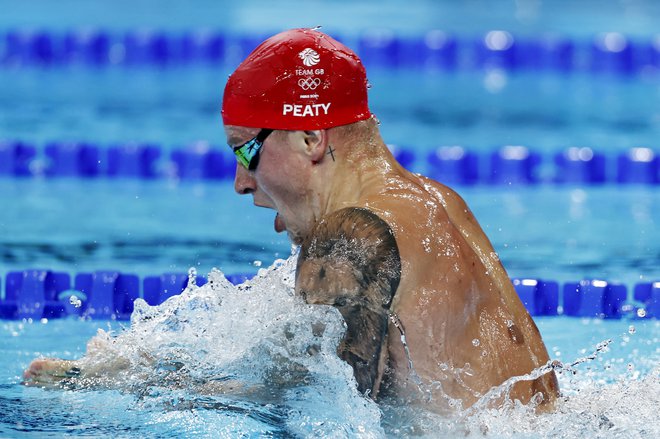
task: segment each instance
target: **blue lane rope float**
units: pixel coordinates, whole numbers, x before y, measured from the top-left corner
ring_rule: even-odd
[[[569,72],[574,71],[623,74],[643,73],[660,68],[660,36],[634,40],[621,33],[612,32],[597,34],[590,38],[574,39],[554,34],[543,34],[524,38],[515,36],[504,30],[493,30],[474,37],[458,37],[439,30],[430,30],[414,36],[400,36],[388,29],[375,29],[362,32],[349,43],[354,46],[368,68],[384,68],[391,69],[408,68],[442,70],[473,68]],[[0,34],[0,66],[11,67],[34,66],[51,66],[77,64],[97,66],[124,65],[154,65],[159,67],[209,63],[237,64],[268,35],[245,35],[205,29],[179,32],[143,29],[130,30],[124,33],[95,29],[82,29],[59,32],[44,30],[16,29]],[[349,40],[339,35],[334,35],[340,40]]]
[[[412,149],[389,144],[397,160],[405,167],[414,171],[420,171],[446,184],[455,185],[490,184],[496,185],[557,184],[660,184],[660,155],[650,148],[640,147],[621,152],[615,156],[606,156],[587,147],[571,147],[548,157],[527,147],[508,145],[489,153],[476,154],[460,146],[441,146],[418,158]],[[47,178],[68,177],[93,178],[134,178],[143,179],[170,178],[186,180],[212,180],[233,179],[236,161],[228,148],[213,146],[206,142],[199,142],[167,152],[158,145],[133,143],[104,147],[88,142],[49,142],[42,148],[20,141],[0,141],[0,176],[42,176]]]
[[[0,319],[25,319],[60,318],[70,316],[98,319],[113,319],[124,320],[130,317],[135,299],[141,298],[151,305],[157,305],[182,292],[188,284],[188,275],[184,273],[168,273],[140,278],[136,275],[110,270],[76,274],[73,278],[67,273],[41,269],[32,269],[23,271],[12,271],[5,275],[4,292],[0,301]],[[560,284],[555,281],[531,278],[513,278],[512,282],[517,293],[532,316],[564,316],[618,319],[623,317],[638,318],[660,318],[660,281],[637,283],[632,290],[632,297],[628,298],[628,290],[625,285],[596,279]],[[253,277],[253,273],[227,275],[227,279],[234,284],[239,284]],[[202,276],[196,276],[196,285],[203,286],[207,280]]]

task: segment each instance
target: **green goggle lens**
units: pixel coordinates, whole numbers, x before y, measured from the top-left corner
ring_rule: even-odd
[[[247,169],[251,171],[256,170],[259,160],[259,154],[265,140],[272,132],[274,130],[268,129],[262,129],[256,136],[243,144],[232,148],[238,162]]]

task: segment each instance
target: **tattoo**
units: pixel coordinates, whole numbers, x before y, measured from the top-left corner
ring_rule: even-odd
[[[314,230],[310,238],[302,244],[296,275],[296,289],[308,303],[333,305],[339,309],[347,325],[347,331],[337,353],[353,367],[359,390],[363,392],[369,392],[375,398],[377,394],[387,351],[385,344],[387,333],[389,308],[400,281],[401,273],[401,262],[395,238],[389,225],[372,212],[363,208],[347,208],[333,213],[321,221]]]
[[[333,154],[335,150],[333,150],[331,145],[329,145],[329,152],[325,155],[331,155],[331,157],[333,161],[334,162],[335,162],[335,158],[334,154]]]

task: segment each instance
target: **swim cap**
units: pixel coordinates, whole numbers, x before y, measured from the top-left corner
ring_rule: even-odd
[[[348,124],[372,117],[368,107],[366,73],[361,61],[353,51],[324,33],[310,29],[293,29],[272,36],[261,44],[241,63],[230,77],[225,88],[222,109],[223,123],[227,125],[288,130],[301,130],[324,129]]]

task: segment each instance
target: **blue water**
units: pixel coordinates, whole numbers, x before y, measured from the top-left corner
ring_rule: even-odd
[[[655,410],[660,393],[659,358],[660,323],[655,320],[600,320],[559,317],[536,319],[552,358],[567,365],[585,360],[605,342],[609,345],[594,358],[564,370],[558,375],[563,394],[556,413],[537,416],[520,407],[482,411],[457,417],[441,417],[421,409],[384,401],[378,406],[356,393],[350,369],[333,354],[315,358],[304,353],[307,340],[302,332],[291,336],[291,324],[304,328],[305,319],[323,317],[324,307],[281,303],[276,291],[267,311],[252,294],[273,296],[264,286],[251,292],[222,292],[226,306],[210,310],[208,314],[187,300],[176,305],[178,318],[167,312],[172,302],[155,311],[162,321],[155,324],[134,322],[131,332],[117,323],[102,324],[100,329],[122,335],[121,354],[130,359],[161,352],[162,358],[186,361],[194,374],[209,378],[219,374],[265,386],[265,391],[214,395],[194,390],[195,386],[179,379],[174,387],[168,387],[167,373],[150,366],[147,375],[127,375],[115,384],[118,390],[50,390],[20,387],[21,372],[35,356],[78,358],[84,354],[86,341],[96,334],[99,322],[68,320],[25,322],[5,322],[0,325],[0,337],[5,340],[0,351],[0,435],[11,437],[75,436],[152,437],[319,437],[368,437],[420,435],[426,437],[482,437],[486,431],[490,437],[654,437],[658,432]],[[259,373],[276,365],[282,368],[282,358],[305,364],[312,376],[286,390]],[[257,335],[244,333],[252,318],[260,318],[260,325],[251,327]],[[336,320],[329,314],[324,317],[329,329]],[[139,327],[147,324],[146,338],[141,338]],[[188,321],[188,311],[195,309],[196,320]],[[129,343],[135,336],[141,341],[136,345]],[[326,348],[333,352],[335,339]],[[295,353],[302,345],[303,357]],[[262,339],[264,330],[273,335]],[[213,306],[207,297],[204,307]],[[295,367],[286,372],[295,376]],[[269,314],[272,307],[281,309]]]
[[[62,29],[78,26],[99,26],[114,28],[154,27],[168,29],[178,29],[196,27],[220,27],[235,31],[249,30],[269,33],[284,28],[322,25],[332,31],[342,31],[352,35],[365,28],[383,27],[401,32],[414,33],[429,29],[441,29],[453,32],[473,33],[493,29],[503,29],[530,34],[545,32],[558,32],[571,35],[590,36],[598,32],[617,31],[636,36],[648,36],[657,32],[657,20],[660,15],[660,5],[650,0],[617,1],[603,2],[560,0],[505,0],[495,3],[485,0],[471,0],[463,2],[448,0],[420,0],[402,7],[397,0],[365,0],[358,2],[349,0],[301,2],[286,0],[275,3],[262,0],[241,3],[225,1],[201,0],[193,6],[176,0],[159,1],[157,7],[149,0],[122,0],[90,3],[83,0],[62,0],[56,8],[47,0],[35,0],[17,3],[10,0],[3,0],[0,4],[1,9],[0,26],[43,27]]]
[[[336,432],[336,436],[421,435],[519,437],[659,437],[656,408],[660,403],[659,348],[660,330],[657,321],[624,320],[614,321],[556,318],[536,319],[552,358],[570,363],[593,352],[598,343],[612,338],[609,351],[559,377],[566,400],[557,414],[536,418],[521,410],[477,414],[461,423],[391,405],[376,406],[354,393],[339,364],[320,362],[311,366],[334,366],[339,378],[326,390],[311,386],[274,402],[255,398],[204,399],[201,395],[169,393],[142,395],[113,391],[63,392],[21,387],[20,371],[37,355],[78,358],[99,326],[121,332],[121,325],[69,320],[41,322],[0,322],[0,436],[55,436],[72,435],[134,437],[309,435]],[[290,254],[290,243],[272,229],[273,212],[252,207],[250,198],[234,195],[231,183],[157,181],[2,178],[0,184],[0,275],[34,266],[74,273],[108,268],[143,275],[196,268],[203,274],[216,267],[226,272],[252,272]],[[546,159],[570,146],[588,146],[611,157],[634,146],[660,147],[660,82],[657,74],[632,76],[464,70],[445,72],[391,71],[376,69],[369,71],[371,107],[382,123],[381,130],[387,142],[413,148],[419,156],[412,169],[428,172],[423,156],[439,145],[462,145],[484,155],[505,144],[522,144],[538,150]],[[232,32],[267,34],[291,27],[323,25],[324,30],[341,35],[351,45],[365,29],[388,28],[400,35],[418,35],[432,29],[442,29],[467,39],[498,28],[529,37],[552,31],[574,39],[588,40],[599,32],[620,31],[639,41],[650,41],[658,32],[660,5],[652,1],[577,2],[571,1],[421,1],[403,5],[396,1],[230,2],[125,1],[89,2],[79,0],[17,2],[0,0],[0,29],[33,28],[60,31],[92,25],[117,32],[143,27],[176,31],[213,27]],[[153,66],[94,68],[77,66],[0,68],[0,138],[22,140],[41,145],[52,140],[91,141],[102,147],[125,142],[154,142],[166,151],[201,139],[222,147],[224,139],[219,113],[222,90],[231,66],[193,66],[162,69]],[[510,275],[565,281],[598,278],[626,283],[660,280],[660,192],[656,186],[540,186],[524,187],[481,186],[458,188],[492,241]],[[240,323],[242,319],[223,309],[225,321]],[[332,407],[343,396],[347,405]]]
[[[376,69],[368,74],[372,86],[369,96],[372,109],[382,122],[382,133],[388,143],[417,148],[421,153],[442,145],[462,145],[477,152],[490,151],[503,145],[525,145],[549,154],[574,146],[588,146],[598,151],[614,154],[636,146],[656,147],[660,136],[660,89],[657,78],[631,78],[623,76],[596,76],[583,73],[564,76],[549,73],[499,72],[502,87],[495,90],[488,87],[491,72],[388,72]],[[54,140],[93,141],[102,146],[118,142],[154,142],[167,149],[204,139],[216,145],[224,144],[219,108],[225,81],[230,70],[221,66],[160,69],[153,67],[113,67],[97,70],[74,65],[49,69],[0,69],[0,128],[3,138],[19,139],[39,144]]]
[[[255,260],[268,265],[275,259],[289,255],[290,245],[286,237],[273,231],[274,212],[252,206],[251,199],[233,194],[232,183],[179,183],[164,181],[117,181],[104,179],[81,182],[75,179],[0,179],[0,202],[3,206],[0,273],[37,266],[74,273],[113,269],[142,276],[174,271],[185,272],[193,265],[202,275],[216,266],[227,273],[256,272]],[[536,277],[563,282],[591,278],[622,282],[628,285],[660,279],[660,228],[656,225],[660,214],[660,191],[651,186],[606,186],[601,187],[541,186],[511,188],[494,186],[465,187],[460,190],[491,240],[512,277]]]

